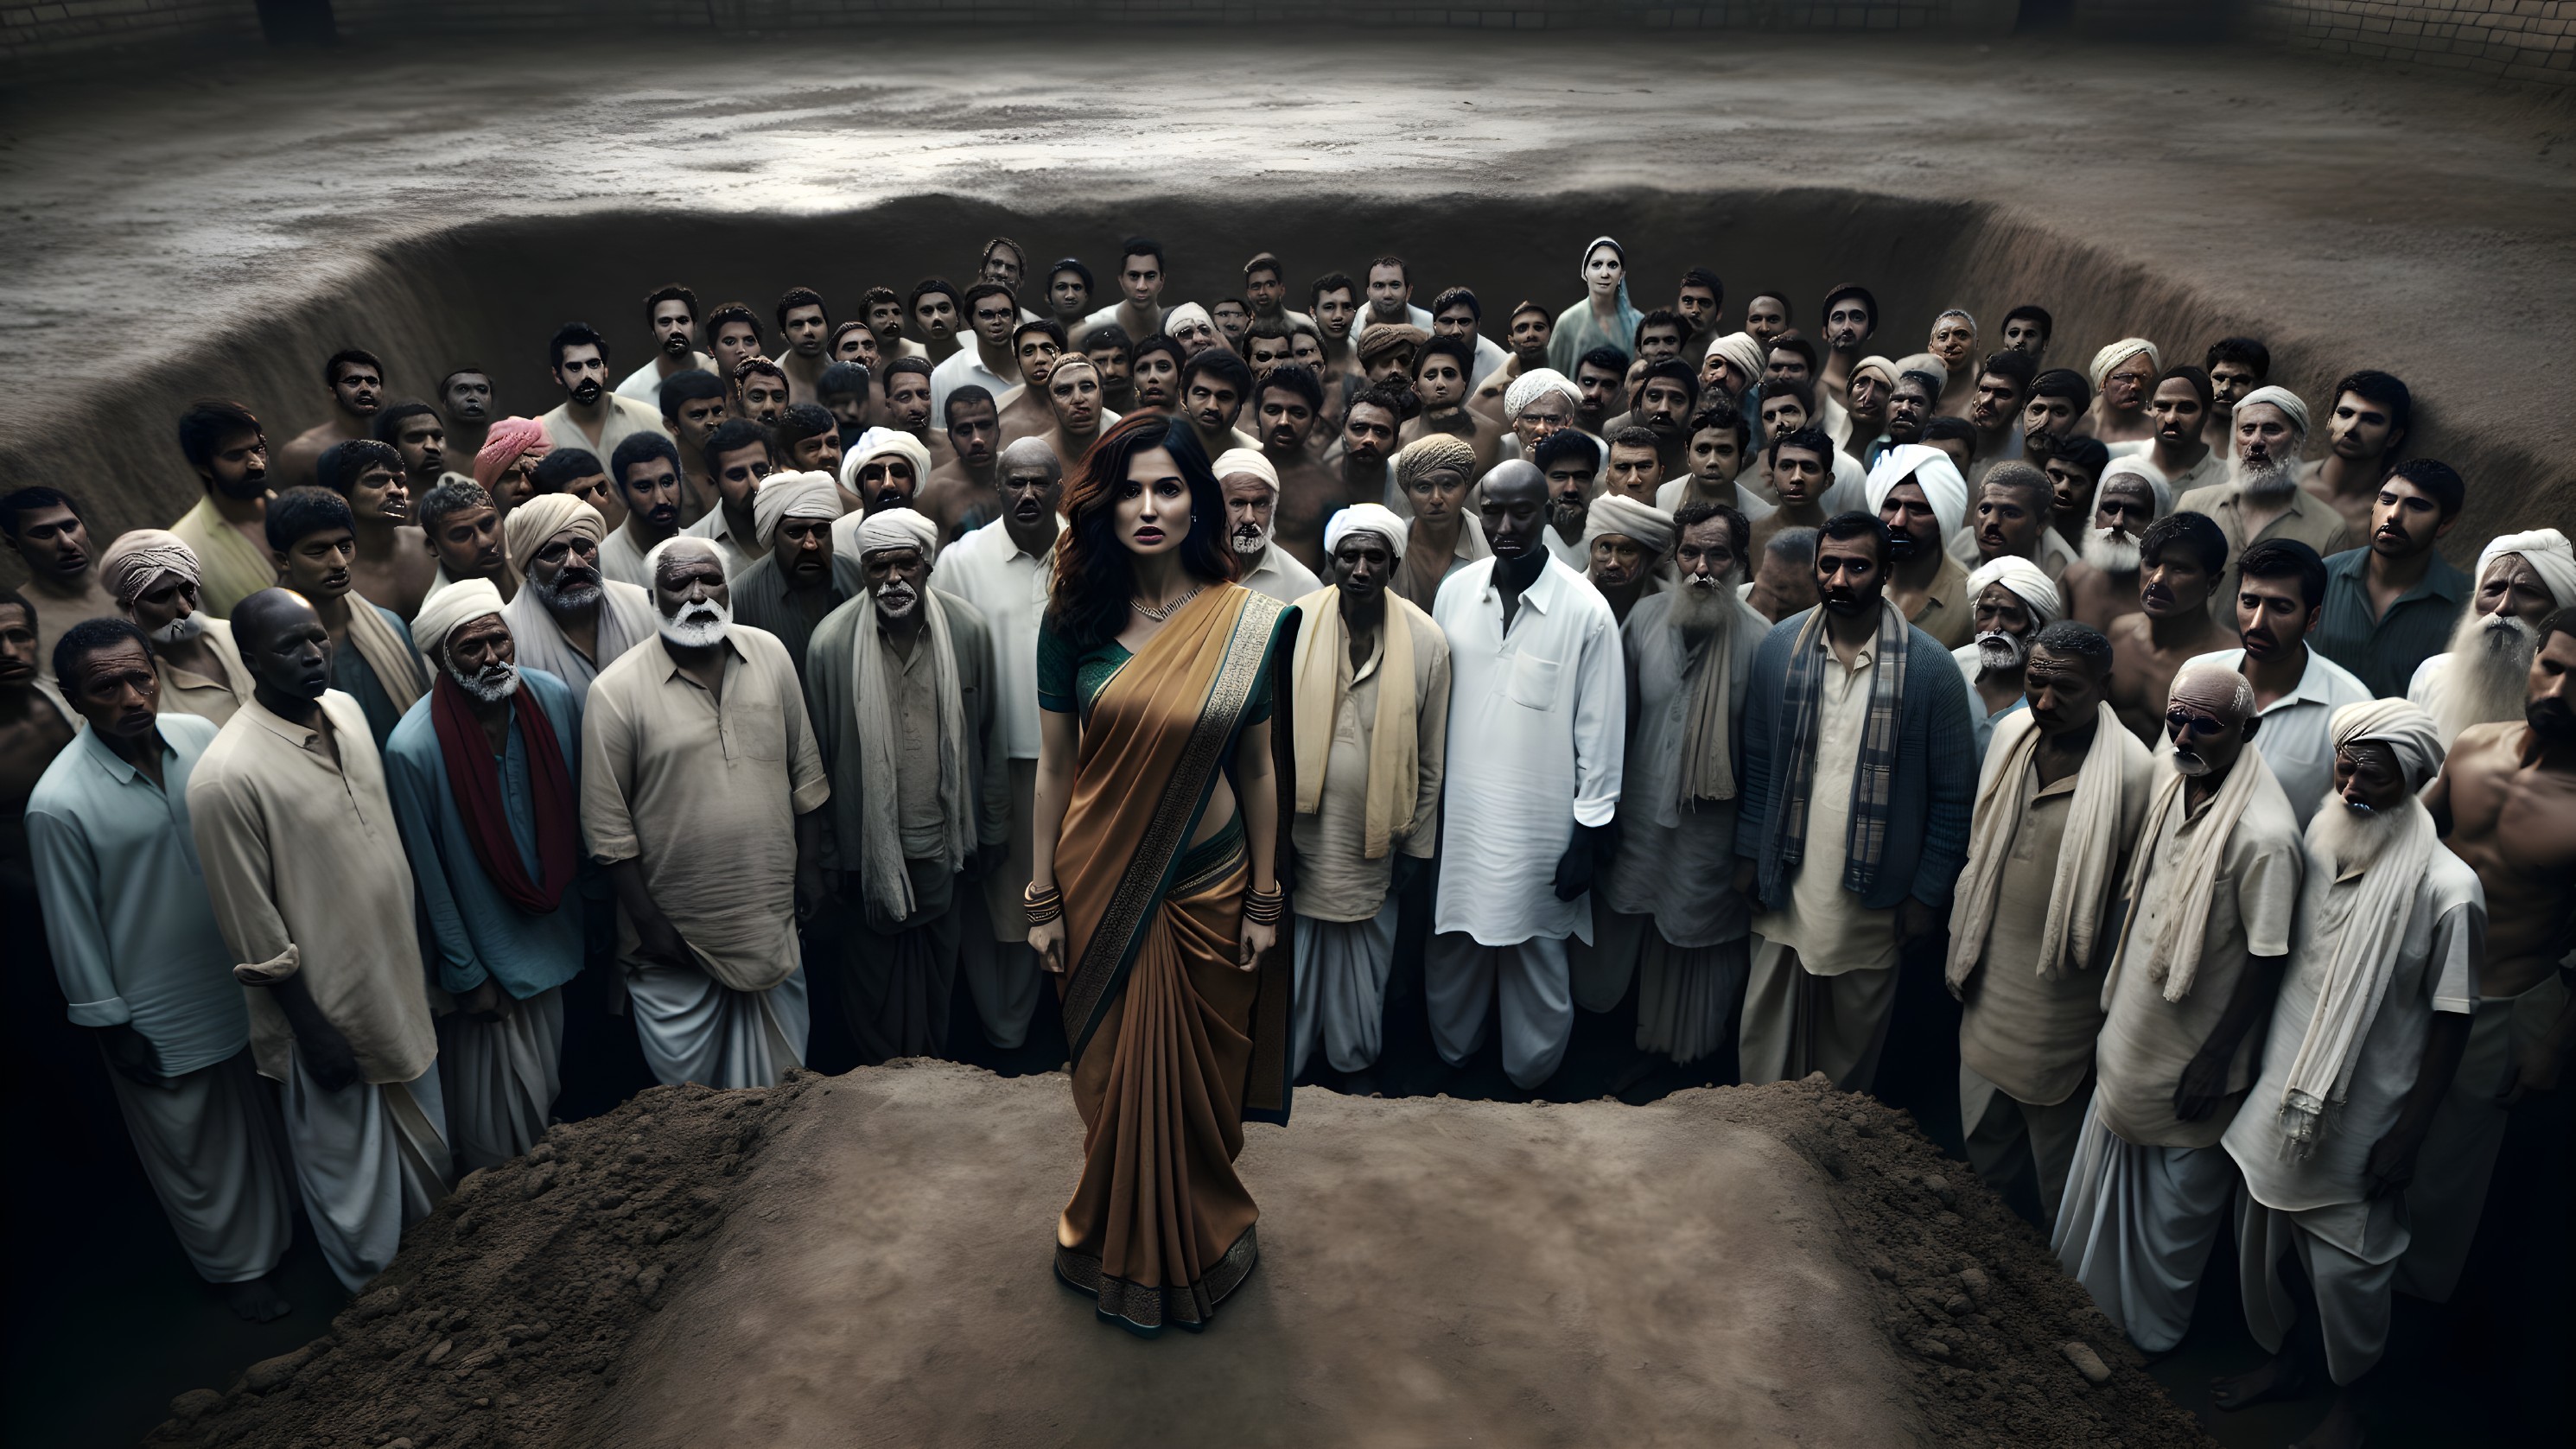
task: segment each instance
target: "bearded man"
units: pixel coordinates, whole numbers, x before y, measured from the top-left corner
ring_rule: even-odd
[[[1610,606],[1615,619],[1624,622],[1641,598],[1669,585],[1668,557],[1676,541],[1673,515],[1620,494],[1606,493],[1589,504],[1583,523],[1583,550],[1587,578]]]
[[[1967,589],[1976,635],[1972,642],[1952,651],[1971,695],[1975,750],[1980,762],[1987,755],[1992,737],[2005,717],[2026,707],[2026,669],[2035,637],[2062,616],[2061,596],[2042,571],[2025,559],[2006,557],[1981,566],[1967,578]],[[2107,644],[2102,656],[2107,672],[2110,655]]]
[[[808,644],[824,618],[863,591],[858,563],[833,550],[830,526],[843,515],[840,490],[827,473],[808,472],[770,475],[753,498],[754,533],[764,555],[731,579],[731,595],[737,622],[774,634],[787,650],[801,680],[809,678]]]
[[[602,551],[608,528],[599,510],[568,494],[542,494],[512,512],[506,531],[509,551],[526,568],[525,585],[503,611],[521,669],[542,671],[565,683],[577,707],[585,702],[594,679],[627,651],[655,636],[652,594],[638,586],[603,576]]]
[[[1253,449],[1233,448],[1218,454],[1212,463],[1227,507],[1228,543],[1235,557],[1239,584],[1289,604],[1321,588],[1317,575],[1272,538],[1272,527],[1280,497],[1279,478],[1266,454]]]
[[[138,529],[118,537],[100,558],[99,576],[123,615],[146,636],[159,684],[155,705],[157,712],[194,714],[221,726],[251,697],[254,684],[235,644],[228,621],[215,618],[202,607],[197,556],[174,532]]]
[[[2308,406],[2286,387],[2266,386],[2247,394],[2234,408],[2230,481],[2181,494],[2175,511],[2205,514],[2218,524],[2228,541],[2228,567],[2210,601],[2212,615],[2224,621],[2233,610],[2237,591],[2237,561],[2255,544],[2278,538],[2304,543],[2322,558],[2354,546],[2348,523],[2332,506],[2302,490],[2299,483],[2299,456],[2309,432]]]
[[[2481,551],[2472,592],[2453,629],[2447,651],[2422,661],[2408,683],[2407,698],[2432,714],[2446,745],[2472,724],[2511,722],[2523,718],[2526,682],[2536,651],[2539,625],[2559,609],[2576,606],[2576,546],[2557,528],[2497,536]]]
[[[2140,540],[2147,528],[2170,512],[2171,494],[2149,466],[2129,457],[2104,470],[2092,496],[2092,521],[2077,546],[2077,557],[2066,564],[2057,581],[2067,604],[2068,616],[2107,632],[2115,620],[2139,611]],[[2051,527],[2051,538],[2062,537]]]

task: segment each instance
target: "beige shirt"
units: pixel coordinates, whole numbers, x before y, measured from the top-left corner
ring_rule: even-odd
[[[362,709],[350,695],[328,690],[320,701],[339,763],[322,753],[316,731],[284,719],[247,697],[196,765],[186,792],[192,828],[219,928],[239,964],[271,963],[294,949],[295,971],[324,1017],[348,1039],[364,1081],[378,1085],[413,1081],[430,1068],[437,1053],[414,919],[413,880],[387,794],[382,762]],[[254,1058],[262,1075],[286,1080],[292,1031],[270,988],[248,988]]]
[[[2040,960],[2058,860],[2079,776],[2073,774],[2041,788],[2035,761],[2023,771],[2024,810],[2000,872],[1995,910],[1981,963],[1965,984],[1960,1043],[1961,1061],[2018,1102],[2053,1106],[2073,1096],[2091,1070],[2095,1038],[2102,1020],[2100,976],[2085,963],[2073,963],[2055,980],[2044,979],[2033,964]],[[2109,878],[2116,884],[2123,872],[2116,862]]]
[[[897,808],[896,817],[903,853],[908,860],[938,860],[947,848],[948,821],[940,800],[939,702],[932,686],[936,672],[935,653],[927,630],[920,631],[908,656],[898,652],[882,628],[876,629],[876,647],[883,653],[887,678],[896,684],[895,715],[900,739],[896,759]]]
[[[196,553],[200,564],[200,603],[208,615],[227,618],[243,598],[275,584],[277,575],[274,560],[217,511],[210,496],[201,496],[196,505],[169,528]]]
[[[571,416],[569,400],[536,419],[555,450],[576,449],[593,453],[604,470],[610,466],[615,449],[625,438],[647,432],[670,435],[657,408],[611,391],[602,398],[607,407],[600,436],[595,442]]]
[[[114,598],[98,585],[96,570],[92,568],[80,597],[68,600],[27,587],[20,590],[34,608],[37,640],[36,668],[39,679],[54,680],[53,658],[57,642],[76,624],[92,618],[122,616]]]
[[[1375,860],[1365,858],[1366,786],[1385,650],[1383,633],[1373,643],[1367,660],[1354,672],[1345,647],[1337,659],[1343,684],[1317,813],[1296,815],[1293,825],[1299,871],[1294,906],[1299,915],[1322,921],[1352,922],[1372,919],[1384,905],[1397,852],[1430,860],[1436,847],[1439,793],[1445,764],[1451,671],[1445,637],[1427,614],[1398,615],[1390,607],[1388,620],[1402,618],[1411,631],[1416,702],[1417,792],[1412,820],[1395,825],[1387,854]]]
[[[1851,786],[1866,725],[1875,662],[1874,642],[1864,645],[1846,667],[1821,633],[1812,646],[1825,652],[1818,672],[1817,737],[1808,803],[1806,843],[1784,909],[1758,913],[1751,924],[1754,932],[1795,949],[1805,970],[1818,977],[1894,967],[1899,957],[1895,908],[1867,909],[1841,884],[1847,857]]]
[[[2237,564],[2248,546],[2275,538],[2291,538],[2308,544],[2323,558],[2356,545],[2346,520],[2330,505],[2299,488],[2292,488],[2287,509],[2249,538],[2244,527],[2240,484],[2225,483],[2181,493],[2173,511],[2202,513],[2218,524],[2229,546],[2226,573],[2209,601],[2212,617],[2232,625],[2237,594]]]
[[[795,818],[819,808],[831,794],[793,665],[775,637],[756,629],[729,626],[720,699],[683,674],[659,638],[634,647],[598,675],[587,699],[583,720],[582,818],[592,853],[603,862],[638,860],[650,895],[718,982],[735,990],[766,991],[792,975],[799,962],[794,922]],[[637,939],[632,923],[620,918],[620,952],[632,961]]]
[[[769,551],[758,548],[752,538],[735,535],[724,507],[719,505],[680,531],[684,534],[709,540],[717,544],[728,581],[732,581],[761,558],[770,556]],[[649,588],[651,583],[647,579],[642,586]],[[640,569],[641,553],[636,558]]]
[[[1973,614],[1967,591],[1968,570],[1956,559],[1945,555],[1940,569],[1932,581],[1925,601],[1907,621],[1947,649],[1956,649],[1970,642],[1974,636]]]
[[[645,567],[648,549],[638,545],[628,527],[621,525],[609,531],[600,544],[599,555],[600,570],[604,579],[625,584],[644,590],[649,599],[654,584]]]
[[[2202,1122],[2181,1122],[2173,1113],[2174,1095],[2184,1070],[2216,1028],[2252,957],[2288,955],[2302,876],[2303,838],[2286,799],[2275,786],[2251,796],[2225,848],[2215,880],[2182,880],[2182,861],[2207,815],[2208,804],[2182,817],[2169,812],[2157,836],[2137,847],[2152,852],[2140,900],[2131,904],[2118,969],[2096,1048],[2097,1083],[2093,1108],[2112,1133],[2135,1145],[2198,1148],[2215,1144],[2250,1088],[2262,1027],[2251,1029],[2233,1057],[2227,1080],[2228,1100]],[[2210,895],[2203,949],[2192,990],[2181,1002],[2168,1002],[2146,959],[2167,915],[2196,891]]]
[[[169,656],[156,649],[154,659],[162,690],[157,712],[190,714],[207,719],[218,725],[227,724],[242,704],[251,700],[254,684],[234,641],[228,620],[208,616],[204,633],[199,636],[216,657],[221,678],[201,676],[172,664]]]

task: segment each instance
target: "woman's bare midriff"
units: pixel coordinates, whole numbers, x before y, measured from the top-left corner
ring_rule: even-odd
[[[1234,819],[1236,807],[1235,796],[1229,780],[1221,772],[1214,785],[1207,808],[1189,844],[1194,847],[1212,838]]]

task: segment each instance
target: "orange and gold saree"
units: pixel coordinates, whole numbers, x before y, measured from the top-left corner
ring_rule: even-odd
[[[1241,817],[1192,846],[1216,781],[1264,698],[1281,698],[1296,625],[1293,609],[1238,586],[1222,586],[1197,597],[1098,686],[1081,725],[1077,772],[1055,859],[1069,937],[1061,1007],[1074,1061],[1073,1092],[1086,1127],[1084,1173],[1057,1227],[1056,1273],[1096,1299],[1099,1315],[1148,1335],[1170,1324],[1198,1330],[1257,1261],[1256,1207],[1234,1168],[1245,1118],[1286,1121],[1292,948],[1286,934],[1250,973],[1237,967],[1242,902],[1250,879]],[[1284,874],[1289,792],[1285,709],[1273,712]]]

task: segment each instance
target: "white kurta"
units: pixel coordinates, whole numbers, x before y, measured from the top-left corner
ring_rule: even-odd
[[[973,385],[984,387],[997,401],[1017,384],[1016,378],[1007,378],[985,366],[976,342],[970,338],[965,346],[938,364],[931,373],[933,427],[946,427],[946,404],[951,393],[960,386]]]
[[[1590,898],[1559,901],[1551,884],[1576,825],[1606,826],[1616,814],[1623,774],[1625,688],[1617,625],[1607,602],[1578,574],[1552,559],[1522,596],[1507,632],[1493,578],[1498,558],[1461,568],[1442,585],[1433,615],[1450,640],[1452,681],[1447,758],[1461,765],[1450,777],[1435,930],[1470,934],[1483,946],[1507,946],[1535,938],[1591,937]]]
[[[992,633],[997,669],[997,692],[1008,757],[1014,760],[1035,760],[1039,753],[1040,726],[1036,687],[1036,643],[1049,596],[1054,560],[1052,545],[1043,554],[1029,554],[1016,543],[1000,519],[972,531],[940,553],[935,562],[935,586],[967,601],[982,613]]]

